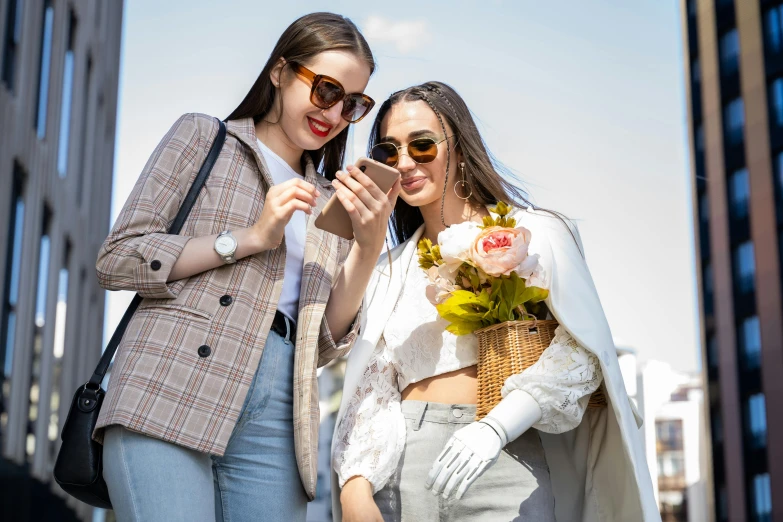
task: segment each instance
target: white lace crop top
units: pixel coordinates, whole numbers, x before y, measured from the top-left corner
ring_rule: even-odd
[[[426,299],[425,290],[429,282],[424,271],[418,268],[414,256],[403,286],[403,290],[357,388],[344,393],[352,393],[337,431],[332,462],[342,487],[347,479],[357,475],[365,477],[373,486],[373,494],[382,489],[396,469],[405,444],[405,422],[400,408],[401,392],[409,385],[428,378],[475,365],[477,361],[477,340],[475,335],[456,336],[446,331],[447,321],[439,317],[436,308]],[[553,342],[543,353],[539,361],[521,373],[510,377],[503,388],[503,396],[513,389],[520,389],[530,394],[540,405],[543,417],[533,428],[550,433],[561,433],[579,426],[591,393],[598,388],[602,379],[599,361],[595,355],[579,346],[562,326],[557,328]]]

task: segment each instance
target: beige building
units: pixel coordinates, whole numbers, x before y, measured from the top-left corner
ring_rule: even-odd
[[[675,372],[669,364],[658,361],[647,361],[639,373],[639,382],[641,410],[645,419],[643,430],[648,467],[651,473],[654,492],[664,522],[707,522],[711,516],[708,500],[707,460],[708,456],[702,381],[700,375]]]
[[[66,497],[50,478],[59,445],[59,433],[74,390],[89,377],[102,350],[104,295],[93,273],[97,250],[108,232],[114,156],[123,2],[87,0],[0,0],[0,453],[0,503],[3,520],[70,520],[66,502],[82,520],[92,516],[92,510]]]

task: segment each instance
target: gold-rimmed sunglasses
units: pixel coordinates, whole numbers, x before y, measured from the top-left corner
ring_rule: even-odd
[[[399,161],[402,149],[406,149],[408,156],[417,163],[422,164],[434,161],[438,154],[438,145],[454,136],[446,136],[438,141],[430,137],[424,137],[413,139],[406,145],[402,145],[398,146],[390,142],[379,143],[371,149],[371,156],[373,160],[383,163],[391,167],[395,167]]]
[[[343,100],[343,107],[341,113],[342,118],[350,123],[356,123],[366,116],[375,104],[373,99],[363,93],[355,93],[347,94],[340,82],[329,76],[317,74],[296,62],[289,62],[294,72],[302,76],[312,83],[310,98],[312,104],[321,109],[329,109]]]

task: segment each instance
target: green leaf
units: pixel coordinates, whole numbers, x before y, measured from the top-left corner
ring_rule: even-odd
[[[492,278],[491,285],[490,298],[492,301],[496,301],[499,299],[500,291],[502,284],[502,280],[498,278]]]
[[[549,293],[547,289],[536,287],[530,287],[534,292],[534,296],[527,302],[533,303],[537,303],[543,301],[548,297]]]
[[[449,325],[446,330],[453,334],[458,336],[465,335],[472,333],[476,330],[482,328],[484,325],[480,322],[456,322]]]
[[[539,302],[545,300],[548,296],[548,290],[537,287],[526,287],[520,298],[520,304],[530,303],[534,303]]]
[[[471,283],[474,289],[478,289],[481,285],[480,279],[478,275],[477,270],[472,267],[466,270]]]

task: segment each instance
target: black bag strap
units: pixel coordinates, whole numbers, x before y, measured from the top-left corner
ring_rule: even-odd
[[[199,193],[211,171],[225,141],[226,133],[226,124],[218,119],[219,130],[206,158],[187,194],[172,224],[167,233],[175,235],[179,233],[195,202]],[[99,389],[105,374],[134,313],[143,299],[140,295],[136,294],[124,314],[109,342],[91,378],[85,386]]]

